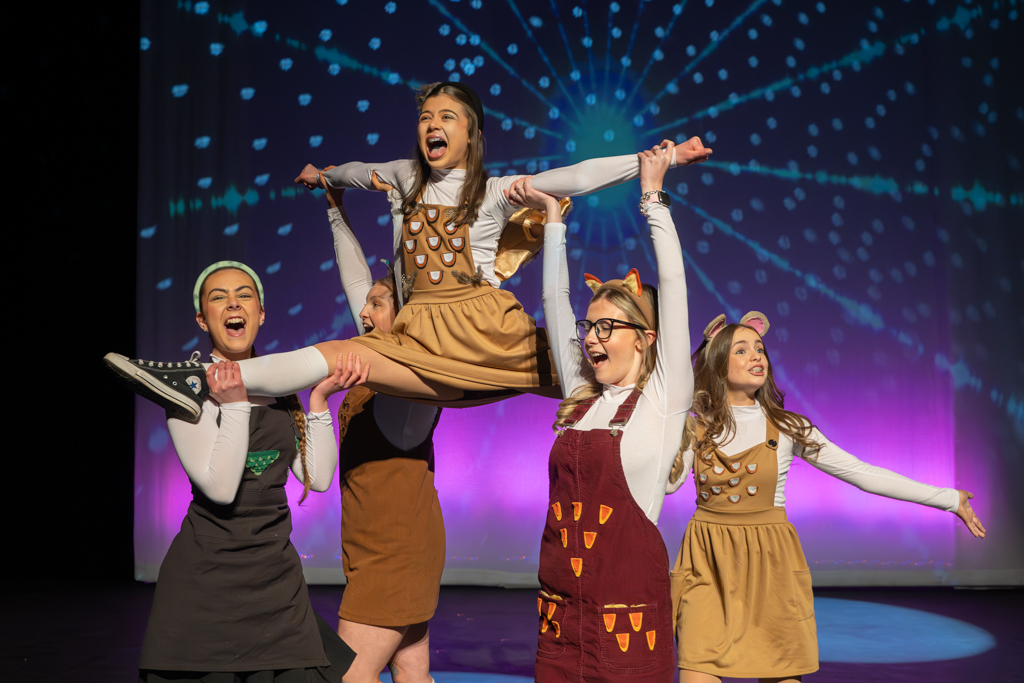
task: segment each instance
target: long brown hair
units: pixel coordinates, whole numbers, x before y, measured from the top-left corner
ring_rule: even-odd
[[[635,386],[639,390],[643,389],[655,367],[656,359],[656,344],[650,344],[644,331],[648,324],[642,312],[635,302],[625,293],[609,288],[598,290],[589,303],[602,299],[606,300],[624,313],[627,320],[644,328],[633,330],[642,345],[643,351],[642,365]],[[603,386],[595,381],[580,387],[570,396],[560,403],[556,415],[556,420],[552,428],[557,433],[566,426],[565,422],[569,419],[578,404],[601,394]],[[644,283],[641,296],[649,302],[655,312],[655,321],[654,332],[658,329],[657,310],[657,289]]]
[[[691,415],[687,418],[683,441],[670,475],[670,480],[674,482],[682,473],[682,453],[692,446],[696,459],[724,444],[716,442],[728,434],[727,444],[735,435],[735,423],[728,398],[728,370],[734,334],[739,328],[747,328],[756,332],[753,327],[741,324],[731,324],[723,327],[709,342],[705,341],[692,356],[694,372],[694,392]],[[821,445],[810,438],[814,425],[805,417],[784,409],[784,393],[775,383],[771,362],[766,348],[763,346],[766,370],[764,383],[755,393],[754,398],[762,408],[768,421],[804,449],[806,459],[814,459]],[[704,435],[697,440],[697,425],[704,428]]]
[[[452,222],[460,224],[471,224],[476,220],[485,195],[488,176],[483,164],[484,148],[484,138],[480,130],[480,123],[469,98],[463,90],[450,86],[444,86],[439,82],[421,86],[416,96],[418,108],[421,112],[424,102],[431,97],[442,94],[447,95],[459,102],[467,119],[468,147],[468,154],[466,166],[466,177],[458,198],[458,210]],[[407,191],[402,194],[402,210],[405,217],[417,211],[421,195],[431,175],[431,168],[421,151],[417,140],[412,158],[416,161],[416,174],[413,182]]]
[[[305,413],[303,405],[297,394],[293,394],[284,398],[292,417],[293,422],[299,434],[297,446],[298,452],[301,459],[304,489],[299,504],[305,500],[311,488],[311,477],[309,473],[305,452],[307,442]],[[200,288],[200,307],[205,319],[204,295],[205,285],[205,279]],[[250,358],[256,358],[258,354],[254,345],[250,352]],[[208,333],[212,348],[212,335]]]

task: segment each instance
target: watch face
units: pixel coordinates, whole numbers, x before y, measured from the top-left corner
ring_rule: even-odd
[[[657,196],[660,202],[667,207],[671,205],[671,201],[670,197],[667,193],[663,191],[659,191]]]

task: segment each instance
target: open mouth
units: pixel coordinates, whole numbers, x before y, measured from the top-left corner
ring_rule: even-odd
[[[595,369],[601,367],[608,362],[608,356],[599,352],[595,352],[589,353],[592,365]]]
[[[762,376],[764,373],[764,366],[754,366],[749,372],[754,375],[758,376]]]
[[[430,160],[437,160],[444,156],[447,150],[447,143],[441,136],[435,135],[427,136],[426,142],[427,148],[427,155]]]
[[[375,329],[373,325],[369,324],[363,323],[364,333],[368,333]]]
[[[240,337],[244,335],[246,327],[246,324],[244,319],[240,317],[231,317],[225,323],[226,334],[230,337]]]

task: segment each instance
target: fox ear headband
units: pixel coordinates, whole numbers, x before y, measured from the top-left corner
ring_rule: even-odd
[[[638,271],[633,267],[624,279],[619,279],[603,282],[595,276],[588,273],[584,275],[585,281],[595,295],[602,289],[612,289],[628,295],[641,311],[647,323],[648,329],[655,330],[655,317],[653,307],[642,295],[643,288]]]
[[[768,319],[763,313],[756,311],[750,311],[741,318],[740,323],[753,329],[762,337],[764,337],[770,326]],[[709,343],[727,324],[725,314],[721,314],[711,321],[704,330],[704,336],[705,342]]]

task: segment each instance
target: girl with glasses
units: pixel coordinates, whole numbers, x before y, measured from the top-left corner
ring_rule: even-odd
[[[657,263],[660,292],[642,283],[635,268],[623,279],[603,282],[588,274],[585,279],[594,292],[584,320],[575,321],[570,301],[564,225],[559,221],[555,199],[538,191],[528,182],[510,194],[513,203],[546,209],[544,264],[544,309],[555,363],[564,396],[554,426],[557,437],[549,459],[549,506],[540,550],[539,637],[535,675],[538,682],[570,681],[650,683],[671,681],[674,671],[668,553],[657,527],[670,469],[680,445],[692,391],[692,372],[688,362],[687,299],[681,246],[661,186],[674,146],[666,140],[665,146],[640,153],[641,209],[650,227]]]

